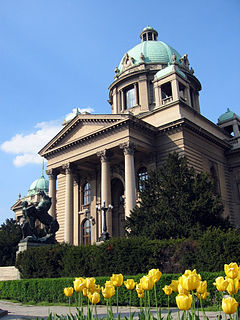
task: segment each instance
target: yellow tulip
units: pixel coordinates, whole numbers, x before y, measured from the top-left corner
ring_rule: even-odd
[[[108,299],[112,297],[115,293],[115,289],[113,285],[111,286],[112,285],[108,285],[106,286],[101,288],[102,290],[102,294],[104,297],[104,298]]]
[[[149,275],[148,276],[144,276],[140,279],[140,283],[143,289],[143,290],[148,291],[148,290],[152,290],[155,283],[153,277]]]
[[[158,282],[160,279],[162,275],[162,273],[158,270],[160,269],[151,269],[148,273],[148,275],[152,276],[154,281],[154,283]]]
[[[164,288],[162,288],[164,292],[167,296],[170,296],[171,295],[173,290],[172,290],[171,286],[165,285]]]
[[[138,298],[144,298],[144,291],[141,293],[136,293],[138,294]]]
[[[136,290],[139,298],[143,297],[144,295],[144,291],[142,287],[141,283],[137,283],[139,284],[136,284]]]
[[[199,273],[198,275],[196,269],[192,270],[194,271],[189,270],[185,270],[185,271],[184,275],[187,276],[193,275],[198,276],[198,277],[201,282],[202,278],[201,280],[201,276]]]
[[[66,297],[71,297],[73,294],[73,287],[67,287],[65,288],[64,289],[64,293]]]
[[[207,290],[207,281],[200,281],[200,282],[197,288],[197,293],[202,294],[206,292]]]
[[[85,279],[83,278],[75,278],[74,282],[73,280],[74,288],[75,292],[82,292],[85,286]]]
[[[189,291],[183,288],[179,282],[178,287],[178,291],[177,291],[179,294],[183,294],[188,295],[189,293]]]
[[[201,300],[205,300],[209,294],[209,292],[205,291],[206,292],[199,294],[201,293],[196,293],[197,298],[200,300],[201,298]]]
[[[183,275],[179,278],[179,282],[183,288],[189,291],[195,290],[199,285],[200,283],[200,279],[198,275],[193,273],[187,276],[185,275]]]
[[[178,287],[179,281],[177,280],[172,280],[170,286],[174,292],[178,292]]]
[[[94,304],[96,304],[100,302],[100,294],[98,292],[94,292],[92,295],[91,299],[91,303]]]
[[[226,297],[228,298],[223,298],[222,301],[222,308],[225,314],[232,314],[236,312],[238,306],[238,302],[232,297]]]
[[[225,264],[224,266],[224,270],[227,277],[233,279],[234,279],[238,277],[238,267],[237,263],[230,263],[229,265]]]
[[[227,291],[230,295],[237,294],[239,289],[239,280],[237,279],[232,279],[228,278],[226,279],[228,282]]]
[[[93,288],[95,285],[96,279],[92,277],[90,278],[86,278],[85,281],[86,284],[86,288],[89,289]]]
[[[222,277],[217,277],[219,278],[216,278],[214,283],[212,284],[215,285],[218,291],[222,292],[226,291],[226,290],[228,286],[228,281],[226,280]]]
[[[136,284],[136,282],[132,279],[128,279],[125,281],[124,282],[125,287],[129,290],[133,290],[135,288]]]
[[[83,296],[87,297],[89,292],[89,290],[85,287],[82,292],[83,292]]]
[[[191,308],[192,302],[192,295],[178,294],[176,298],[177,307],[181,310],[189,310]]]
[[[112,274],[112,277],[110,279],[114,286],[119,287],[123,284],[123,275],[121,274]]]

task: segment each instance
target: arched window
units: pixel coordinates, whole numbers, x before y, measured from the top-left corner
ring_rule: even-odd
[[[137,174],[138,186],[138,191],[142,191],[143,190],[144,180],[145,182],[148,178],[147,168],[146,167],[142,167],[138,170]]]
[[[90,184],[87,182],[83,187],[83,205],[89,205],[91,201],[91,195]]]
[[[82,226],[82,240],[84,241],[82,241],[84,245],[91,244],[91,224],[89,219],[87,219],[83,221]]]

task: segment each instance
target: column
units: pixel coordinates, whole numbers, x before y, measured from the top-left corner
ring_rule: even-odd
[[[134,145],[130,143],[126,143],[120,146],[123,149],[125,161],[125,197],[126,201],[125,214],[126,217],[129,217],[131,213],[131,209],[132,211],[136,205],[136,187],[135,178],[134,157]]]
[[[112,204],[111,203],[111,188],[110,169],[110,165],[109,156],[107,152],[107,150],[105,150],[98,153],[96,154],[100,157],[101,163],[101,204],[103,207],[104,203],[103,203],[105,200],[105,206],[107,207]],[[112,235],[112,212],[108,209],[107,216],[107,230],[110,235]],[[102,215],[102,229],[103,227],[103,213]]]
[[[65,171],[66,180],[65,189],[65,216],[64,235],[64,242],[72,244],[73,242],[73,177],[72,170],[70,166],[70,163],[67,164],[62,167]]]
[[[234,137],[236,138],[240,136],[239,127],[236,119],[234,119],[233,123],[233,127]]]
[[[134,87],[135,99],[135,105],[139,105],[139,102],[138,99],[139,101],[138,96],[138,87],[137,83],[134,83]]]
[[[175,77],[175,79],[171,81],[172,93],[172,97],[173,101],[175,101],[179,99],[179,87],[177,79]]]
[[[57,176],[56,171],[55,173],[53,169],[49,169],[51,170],[47,170],[46,172],[49,178],[49,197],[51,198],[51,202],[52,202],[51,206],[49,210],[49,214],[53,217],[56,218],[56,178]]]

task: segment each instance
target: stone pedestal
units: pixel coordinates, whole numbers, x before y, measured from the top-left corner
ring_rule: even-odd
[[[51,244],[41,243],[37,243],[26,241],[22,241],[24,242],[19,242],[18,246],[18,250],[16,254],[18,255],[19,253],[29,249],[32,248],[36,248],[46,246],[52,245]]]

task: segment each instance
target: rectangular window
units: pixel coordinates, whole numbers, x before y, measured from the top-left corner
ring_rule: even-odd
[[[131,87],[125,91],[125,109],[133,108],[135,104],[135,90],[133,86]]]

